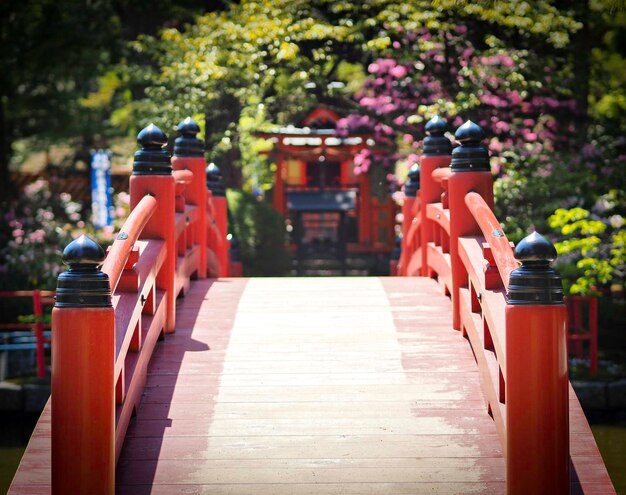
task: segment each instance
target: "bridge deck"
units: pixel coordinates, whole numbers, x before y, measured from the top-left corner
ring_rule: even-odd
[[[443,296],[433,296],[435,282],[423,279],[311,279],[257,279],[228,281],[197,285],[182,303],[176,334],[156,352],[137,421],[129,432],[118,468],[119,493],[186,493],[191,484],[196,493],[298,494],[349,493],[499,492],[504,490],[504,464],[496,430],[481,398],[477,371],[470,348],[450,327],[450,302]]]
[[[189,294],[178,302],[177,331],[155,350],[142,403],[129,430],[118,466],[118,494],[328,494],[505,493],[503,448],[481,395],[478,371],[469,345],[450,325],[450,303],[430,278],[278,278],[274,279],[231,279],[195,282]],[[574,462],[572,493],[613,492],[600,457],[574,396],[572,403],[572,454]],[[42,450],[29,467],[22,464],[11,493],[48,493],[45,439],[47,425],[42,423],[29,448]]]

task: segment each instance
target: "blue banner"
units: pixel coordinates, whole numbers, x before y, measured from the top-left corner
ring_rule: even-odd
[[[99,228],[112,225],[112,211],[113,207],[112,200],[111,172],[110,153],[103,151],[92,152],[91,172],[92,210],[92,216],[94,227]]]

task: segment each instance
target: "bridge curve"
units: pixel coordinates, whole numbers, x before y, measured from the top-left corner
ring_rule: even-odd
[[[500,438],[481,391],[479,371],[467,340],[451,326],[451,303],[432,278],[295,278],[211,279],[195,282],[185,297],[177,301],[177,330],[154,350],[141,403],[127,432],[117,468],[117,494],[238,493],[278,494],[371,493],[506,493],[505,464]],[[571,493],[610,493],[612,487],[575,395],[571,394]],[[48,420],[43,419],[34,435],[10,493],[50,493],[50,433]]]

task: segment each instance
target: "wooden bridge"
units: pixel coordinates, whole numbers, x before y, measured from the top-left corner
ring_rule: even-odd
[[[520,243],[514,252],[492,213],[491,176],[480,129],[469,122],[456,132],[461,145],[450,156],[441,119],[429,122],[420,172],[412,171],[404,204],[404,234],[396,278],[239,278],[228,258],[225,199],[207,189],[197,126],[189,119],[181,124],[172,162],[163,147],[167,138],[153,125],[141,131],[130,186],[132,212],[107,254],[86,236],[75,240],[63,252],[70,269],[60,276],[53,318],[52,398],[39,421],[10,490],[10,494],[190,494],[228,494],[615,493],[582,410],[568,382],[564,307],[558,274],[550,268],[555,248],[535,233]]]

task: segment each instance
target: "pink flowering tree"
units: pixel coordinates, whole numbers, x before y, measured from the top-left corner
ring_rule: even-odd
[[[55,289],[58,274],[65,269],[61,261],[61,251],[79,233],[85,232],[94,237],[105,247],[114,240],[113,231],[121,226],[129,211],[129,196],[125,192],[115,196],[115,215],[114,226],[96,231],[84,214],[83,205],[73,200],[69,194],[52,192],[47,181],[40,179],[25,187],[23,191],[14,199],[2,204],[3,222],[0,227],[0,288],[14,290],[39,289]]]
[[[498,213],[510,238],[519,240],[531,227],[548,231],[547,218],[559,208],[585,207],[590,211],[597,198],[616,190],[619,198],[609,216],[624,214],[626,182],[624,175],[626,104],[623,76],[626,65],[620,46],[625,20],[622,12],[614,12],[614,2],[497,1],[419,0],[408,2],[381,0],[374,2],[309,2],[249,0],[231,3],[226,9],[199,17],[196,23],[183,30],[167,29],[158,40],[147,38],[133,45],[137,54],[154,56],[142,65],[140,89],[148,97],[129,105],[128,114],[141,121],[157,114],[173,122],[192,112],[204,125],[206,147],[211,159],[219,163],[228,178],[238,177],[228,170],[241,170],[245,176],[255,144],[252,130],[292,124],[308,109],[322,101],[347,117],[339,124],[345,132],[363,130],[374,133],[378,145],[355,156],[355,173],[369,173],[374,166],[384,168],[393,188],[398,161],[405,166],[396,180],[404,181],[404,172],[420,155],[424,123],[437,114],[447,119],[452,131],[468,117],[482,126],[487,136],[496,182]],[[255,170],[264,167],[255,162]]]

